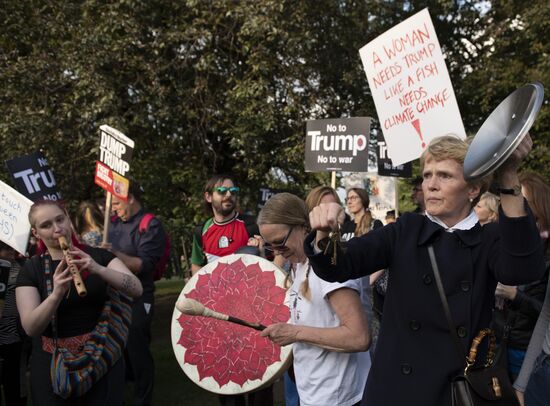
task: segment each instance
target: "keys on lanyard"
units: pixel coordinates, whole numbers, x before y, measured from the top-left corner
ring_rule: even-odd
[[[339,229],[338,231],[334,231],[329,233],[329,240],[324,250],[324,255],[329,255],[331,252],[331,265],[337,265],[337,255],[338,251],[341,247],[340,248],[341,234]]]

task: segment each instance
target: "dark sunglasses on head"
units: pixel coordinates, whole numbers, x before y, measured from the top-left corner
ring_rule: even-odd
[[[294,226],[292,226],[283,240],[280,244],[271,244],[266,242],[264,245],[264,249],[272,252],[276,250],[279,251],[284,251],[288,250],[288,246],[287,248],[286,245],[287,241],[291,234],[294,228]]]
[[[230,187],[218,186],[220,187],[215,187],[213,190],[218,193],[222,195],[225,195],[229,190],[229,194],[234,195],[238,194],[239,190],[240,190],[239,187]]]

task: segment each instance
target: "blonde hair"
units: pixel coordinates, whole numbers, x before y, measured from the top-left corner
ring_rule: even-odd
[[[500,202],[500,198],[496,195],[490,192],[486,192],[479,198],[480,202],[481,200],[485,201],[487,209],[491,211],[496,217],[495,221],[498,221],[498,214],[499,214],[498,210]]]
[[[75,226],[78,234],[81,235],[88,231],[95,231],[102,232],[103,229],[102,224],[102,216],[100,210],[94,202],[88,201],[84,201],[80,203],[78,208],[77,215],[75,218]]]
[[[420,169],[423,173],[424,165],[428,160],[433,159],[438,162],[449,159],[455,161],[463,167],[464,162],[469,146],[471,139],[464,141],[454,135],[445,135],[445,136],[434,138],[429,144],[420,157]],[[482,195],[488,190],[492,177],[489,175],[479,179],[467,181],[468,186],[476,186],[480,188],[480,191],[478,195],[471,203],[472,208],[476,205]]]
[[[337,203],[341,205],[341,201],[338,195],[334,189],[329,186],[325,186],[321,185],[314,188],[309,192],[305,200],[305,203],[307,207],[308,211],[312,211],[314,207],[316,207],[320,204],[323,197],[330,195],[334,197]]]
[[[257,223],[258,226],[273,224],[278,224],[293,227],[303,227],[305,231],[309,231],[309,214],[305,202],[295,195],[288,193],[280,193],[271,197],[265,204],[263,208],[258,214]],[[310,300],[311,296],[308,280],[309,274],[309,267],[305,279],[300,287],[300,292],[305,299]],[[291,280],[290,272],[286,276],[285,285],[287,288]]]

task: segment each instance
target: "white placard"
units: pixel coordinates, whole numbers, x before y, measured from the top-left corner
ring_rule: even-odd
[[[370,201],[369,208],[374,219],[377,219],[386,224],[385,217],[388,210],[395,210],[396,188],[396,177],[391,177],[379,176],[374,173],[353,173],[345,176],[341,179],[342,185],[347,192],[350,188],[359,188],[364,189],[368,192]]]
[[[426,8],[381,35],[360,49],[360,54],[375,104],[379,120],[393,164],[397,166],[420,157],[425,147],[433,138],[449,134],[453,134],[461,138],[466,136],[457,102],[437,36],[427,8]]]
[[[4,242],[16,250],[23,255],[25,255],[30,232],[30,224],[28,220],[28,213],[33,202],[6,184],[0,181],[0,240]]]

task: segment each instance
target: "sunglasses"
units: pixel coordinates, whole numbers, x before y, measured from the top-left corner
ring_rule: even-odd
[[[230,187],[218,186],[220,187],[215,187],[213,190],[221,195],[224,195],[228,192],[228,190],[231,195],[237,195],[240,189],[238,188],[240,187]]]
[[[283,252],[288,250],[288,246],[287,248],[286,245],[287,241],[291,234],[294,228],[294,226],[292,226],[289,230],[282,242],[278,244],[271,244],[266,242],[264,245],[264,249],[268,251],[272,252],[276,250],[277,251]]]

